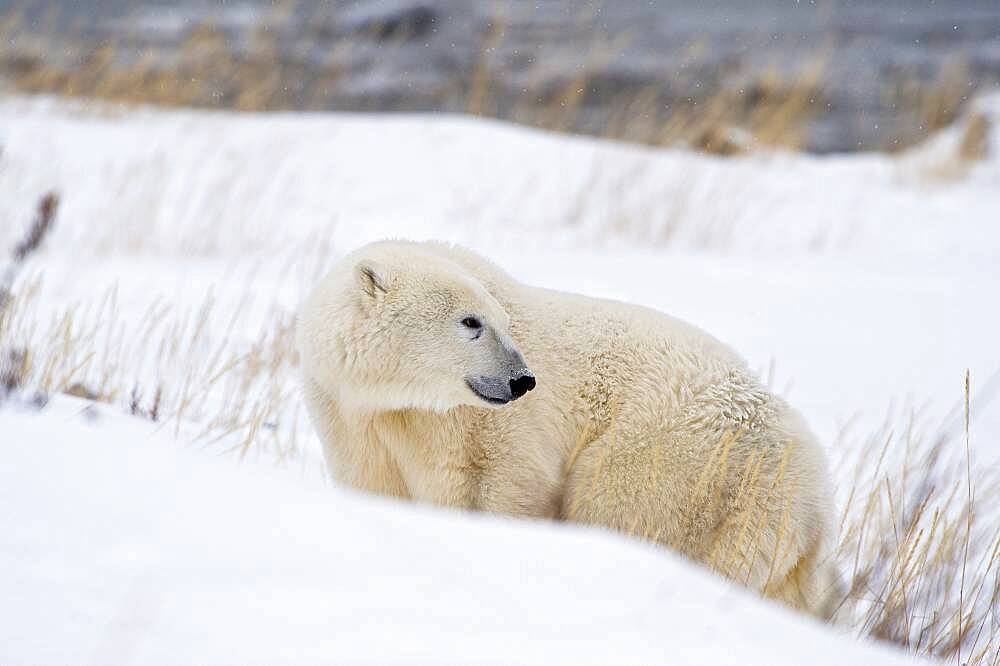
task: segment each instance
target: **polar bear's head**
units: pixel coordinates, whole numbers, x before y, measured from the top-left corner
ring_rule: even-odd
[[[535,379],[511,338],[509,315],[487,289],[458,265],[415,244],[385,243],[368,246],[344,259],[322,282],[301,310],[299,322],[299,345],[305,372],[344,405],[376,410],[414,408],[444,411],[460,405],[501,406],[520,397],[535,387]]]

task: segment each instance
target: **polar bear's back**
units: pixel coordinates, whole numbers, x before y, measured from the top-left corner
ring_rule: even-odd
[[[511,318],[512,334],[540,381],[569,374],[580,384],[613,383],[618,400],[627,401],[633,388],[644,393],[643,400],[648,401],[650,392],[662,395],[672,404],[675,397],[726,377],[733,371],[747,372],[746,363],[734,351],[698,327],[658,311],[632,304],[524,285],[488,259],[467,249],[438,242],[420,243],[421,249],[452,261],[483,284],[504,307]]]

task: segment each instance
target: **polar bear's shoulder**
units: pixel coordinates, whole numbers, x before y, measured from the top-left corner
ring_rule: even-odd
[[[504,300],[510,288],[519,283],[508,273],[490,260],[475,252],[466,248],[441,241],[427,241],[415,245],[425,252],[449,260],[483,284],[496,297]]]

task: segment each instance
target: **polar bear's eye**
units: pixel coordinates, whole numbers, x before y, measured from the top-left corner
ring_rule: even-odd
[[[465,317],[461,322],[462,325],[469,329],[476,330],[482,328],[482,323],[478,318],[474,317]]]

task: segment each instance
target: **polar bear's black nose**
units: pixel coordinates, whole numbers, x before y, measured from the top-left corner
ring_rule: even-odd
[[[529,373],[525,373],[510,379],[509,384],[511,393],[514,399],[520,398],[536,386],[536,381],[534,376]]]

